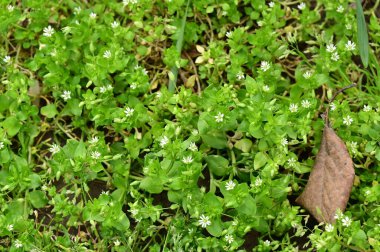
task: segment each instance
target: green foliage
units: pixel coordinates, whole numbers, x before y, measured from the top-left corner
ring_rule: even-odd
[[[359,0],[355,8],[350,0],[308,2],[235,0],[159,1],[137,0],[113,1],[29,1],[1,1],[0,6],[0,75],[0,250],[13,251],[293,251],[300,248],[309,251],[380,251],[379,205],[380,191],[380,151],[379,78],[380,66],[376,58],[380,50],[380,25],[376,16],[376,8],[365,6],[362,12]],[[355,164],[356,174],[355,183],[346,212],[337,214],[337,222],[333,225],[321,224],[314,226],[307,212],[293,202],[302,191],[318,150],[324,125],[320,116],[328,105],[331,125],[345,143]],[[349,89],[329,103],[335,91],[354,82],[358,84],[357,88]],[[359,54],[366,68],[362,70],[357,59]],[[364,40],[368,31],[369,43]],[[306,239],[306,248],[300,247]],[[369,17],[367,32],[365,21]]]

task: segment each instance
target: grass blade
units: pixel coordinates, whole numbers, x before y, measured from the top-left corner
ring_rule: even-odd
[[[188,0],[187,3],[186,10],[182,20],[181,26],[179,34],[179,37],[176,44],[176,48],[179,53],[181,53],[183,45],[183,40],[186,23],[187,16],[190,0]],[[169,76],[169,84],[168,88],[169,92],[174,92],[176,85],[178,74],[178,69],[175,65],[170,71]]]
[[[362,6],[360,0],[356,0],[356,9],[357,21],[358,41],[359,51],[362,62],[365,68],[368,66],[369,56],[369,49],[368,34]]]

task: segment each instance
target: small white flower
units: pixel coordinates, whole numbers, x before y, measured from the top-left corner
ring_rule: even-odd
[[[99,89],[100,93],[105,93],[107,90],[108,89],[104,86],[100,87],[100,91]]]
[[[134,111],[134,109],[129,107],[128,107],[124,110],[124,112],[126,116],[127,117],[131,117],[133,115]]]
[[[120,246],[121,242],[117,239],[118,240],[114,241],[114,246],[116,247]]]
[[[107,90],[112,90],[113,89],[112,85],[107,85]]]
[[[261,186],[263,182],[261,178],[257,177],[259,178],[256,178],[254,183],[254,187],[256,187],[256,188]]]
[[[357,142],[351,141],[350,144],[351,147],[353,148],[357,148]]]
[[[137,84],[136,83],[132,83],[130,86],[131,89],[133,90],[137,88]]]
[[[349,227],[351,225],[352,221],[348,216],[345,216],[342,220],[342,225],[346,227]]]
[[[97,136],[93,136],[91,140],[89,140],[90,145],[91,144],[95,144],[98,143],[99,139]]]
[[[137,0],[123,0],[123,3],[124,7],[130,4],[135,4],[139,1]]]
[[[11,59],[11,57],[7,55],[7,57],[6,55],[3,59],[3,62],[7,64],[10,63]]]
[[[90,15],[89,15],[91,19],[96,19],[97,15],[96,13],[92,12],[91,11]]]
[[[290,104],[289,108],[290,112],[295,113],[298,111],[298,105],[293,103],[291,104]]]
[[[312,75],[312,72],[310,71],[306,71],[303,75],[304,78],[306,79],[310,79]]]
[[[8,12],[13,12],[15,7],[12,5],[8,5],[7,8]]]
[[[200,220],[198,221],[199,225],[200,225],[204,228],[205,228],[210,225],[211,225],[211,221],[210,221],[209,217],[202,214],[200,217]]]
[[[190,151],[194,152],[198,150],[198,148],[194,142],[191,142],[188,148]]]
[[[162,97],[162,94],[159,90],[157,93],[156,91],[156,96],[158,99]]]
[[[95,159],[99,159],[101,155],[98,151],[94,151],[92,152],[91,153],[91,158]]]
[[[371,194],[371,190],[366,190],[365,193],[366,196],[369,196]]]
[[[270,87],[268,85],[264,85],[263,88],[264,93],[265,92],[269,92],[270,91]]]
[[[76,15],[80,13],[81,11],[81,7],[77,6],[79,7],[75,7],[74,10],[74,14],[76,14]]]
[[[169,140],[167,136],[166,136],[162,137],[162,139],[160,140],[160,144],[159,144],[161,148],[162,148],[169,143]]]
[[[265,240],[264,243],[265,246],[270,246],[271,242],[269,240]]]
[[[109,195],[109,191],[103,191],[102,190],[101,195]]]
[[[336,61],[338,61],[340,58],[339,54],[336,52],[334,52],[331,56],[331,60]]]
[[[60,147],[56,144],[53,144],[49,149],[49,150],[53,155],[59,152],[60,151]]]
[[[270,65],[269,62],[265,61],[263,61],[262,60],[261,65],[260,67],[263,72],[265,72],[270,69]]]
[[[331,43],[327,45],[326,50],[327,52],[331,53],[335,51],[336,49],[335,45]]]
[[[41,188],[43,191],[47,191],[49,188],[44,184]]]
[[[0,150],[4,148],[4,143],[2,142],[0,142]]]
[[[259,20],[261,21],[257,21],[257,25],[260,27],[262,27],[265,23],[266,22]]]
[[[326,224],[325,229],[326,232],[333,232],[334,228],[335,227],[331,224]]]
[[[281,145],[283,146],[287,146],[288,144],[288,140],[286,138],[282,138],[281,141]]]
[[[226,37],[229,38],[231,38],[232,34],[232,32],[231,31],[227,31],[226,33]]]
[[[275,4],[273,3],[275,2],[271,2],[268,4],[270,8],[273,8]]]
[[[348,114],[344,119],[343,117],[343,124],[347,125],[348,126],[352,124],[353,120]]]
[[[356,44],[353,42],[349,40],[345,45],[346,50],[348,51],[352,51],[356,49]]]
[[[306,4],[303,2],[301,3],[296,7],[300,10],[304,10],[306,8]]]
[[[65,90],[61,96],[64,100],[65,101],[69,100],[70,98],[71,100],[71,91],[69,91]]]
[[[64,27],[61,29],[64,34],[66,35],[70,33],[71,31],[71,27],[67,26],[65,27]]]
[[[193,158],[190,156],[186,156],[188,157],[183,157],[182,162],[186,164],[189,164],[193,162]]]
[[[239,80],[243,80],[245,78],[244,73],[240,71],[240,72],[237,73],[236,78]]]
[[[220,113],[222,112],[217,112],[219,113],[215,116],[214,117],[216,122],[221,123],[219,122],[223,122],[224,118],[224,114]]]
[[[364,112],[368,112],[372,110],[372,107],[369,105],[364,105],[363,110]]]
[[[339,220],[344,217],[343,216],[343,215],[341,211],[340,210],[339,208],[336,212],[335,216],[334,214],[334,219]]]
[[[55,47],[51,52],[50,54],[53,58],[54,57],[57,55],[57,51]]]
[[[346,24],[346,26],[345,26],[347,30],[351,30],[352,28],[352,24],[348,23],[350,24]]]
[[[232,223],[232,226],[237,226],[238,224],[238,220],[234,220]]]
[[[20,248],[24,245],[18,240],[15,240],[14,245],[16,248]]]
[[[148,75],[148,72],[144,67],[142,71],[144,75]]]
[[[232,235],[231,234],[227,234],[226,236],[225,234],[225,240],[230,244],[234,242],[234,239]]]
[[[356,154],[357,150],[357,142],[351,141],[349,144],[351,151],[353,154]]]
[[[229,181],[225,186],[225,187],[227,191],[232,190],[234,189],[236,185],[233,181]]]
[[[287,160],[289,166],[291,167],[295,167],[297,160],[293,157],[289,159],[288,158],[288,162]]]
[[[112,55],[110,51],[108,50],[106,50],[103,55],[103,57],[107,59],[111,58]]]
[[[331,103],[330,106],[330,110],[333,111],[337,108],[336,107],[335,103]]]
[[[43,36],[47,37],[51,37],[55,32],[54,28],[52,28],[49,24],[49,26],[44,28],[43,31]]]
[[[120,22],[114,21],[111,23],[111,27],[114,29],[118,27],[119,27],[120,24],[118,23]]]
[[[134,215],[134,217],[138,214],[139,210],[137,209],[134,209],[130,210],[130,211],[133,217]]]
[[[311,104],[312,103],[308,100],[302,100],[301,102],[301,106],[304,108],[310,108]]]
[[[7,224],[7,230],[11,232],[13,231],[14,227],[14,225],[13,224],[9,224],[8,226]]]
[[[344,11],[344,7],[341,5],[339,5],[336,11],[340,13],[343,13]]]

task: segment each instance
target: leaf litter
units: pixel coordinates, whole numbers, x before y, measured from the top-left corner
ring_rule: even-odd
[[[328,120],[328,107],[324,115],[325,119],[325,126],[323,131],[323,135],[320,148],[312,171],[304,191],[295,201],[309,211],[315,219],[320,222],[332,223],[336,222],[334,216],[339,208],[343,213],[347,205],[352,187],[354,182],[355,174],[353,162],[344,143],[334,131],[331,127]],[[344,88],[336,93],[330,102],[333,101],[336,95],[351,87],[356,86],[354,84]]]

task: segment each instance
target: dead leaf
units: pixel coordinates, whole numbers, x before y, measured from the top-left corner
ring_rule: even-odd
[[[344,143],[329,126],[325,126],[321,146],[307,184],[304,191],[296,200],[297,203],[301,205],[306,209],[320,222],[334,223],[335,221],[334,216],[338,208],[343,212],[346,207],[353,184],[355,175],[353,162]]]
[[[196,79],[196,75],[191,75],[193,76],[190,76],[187,80],[185,84],[185,87],[189,88],[193,88],[195,84]]]

